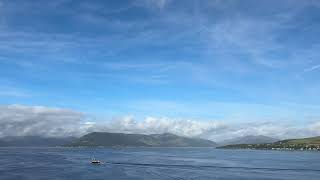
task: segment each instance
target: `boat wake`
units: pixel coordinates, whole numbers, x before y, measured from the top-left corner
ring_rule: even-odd
[[[206,169],[210,168],[217,169],[233,169],[252,170],[257,170],[276,171],[305,171],[316,172],[320,172],[320,169],[313,169],[293,168],[280,168],[260,167],[243,167],[231,166],[227,166],[207,165],[192,165],[174,164],[170,164],[172,165],[166,164],[160,164],[142,163],[138,163],[120,162],[109,162],[105,164],[107,164],[128,166],[138,166],[149,167],[168,168],[179,168],[198,169]]]

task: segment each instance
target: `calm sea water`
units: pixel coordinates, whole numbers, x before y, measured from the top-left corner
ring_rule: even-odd
[[[175,179],[179,180],[188,179],[202,179],[206,180],[217,179],[234,180],[247,179],[271,179],[300,180],[304,179],[313,180],[320,180],[320,152],[297,152],[263,151],[237,150],[221,150],[209,148],[133,148],[117,149],[97,148],[93,149],[89,148],[0,148],[0,180],[11,180],[65,179],[75,179],[79,180],[84,179],[89,179],[96,180],[100,179],[125,180],[138,180],[142,179],[151,180],[160,180]],[[89,163],[92,156],[106,163],[99,165],[93,165]]]

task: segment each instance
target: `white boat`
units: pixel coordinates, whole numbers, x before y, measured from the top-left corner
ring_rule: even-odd
[[[101,162],[102,161],[96,160],[94,157],[91,161],[92,164],[100,164]]]

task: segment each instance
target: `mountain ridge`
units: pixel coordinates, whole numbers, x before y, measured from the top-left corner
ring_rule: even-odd
[[[144,134],[130,134],[120,133],[98,132],[93,132],[83,136],[71,143],[66,146],[94,146],[117,147],[117,146],[124,147],[215,147],[218,145],[214,142],[209,140],[194,138],[184,137],[173,134],[168,133],[160,134],[152,134],[148,135]]]

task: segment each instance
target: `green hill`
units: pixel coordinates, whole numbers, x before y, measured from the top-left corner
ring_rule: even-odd
[[[320,150],[320,136],[316,137],[315,137],[296,139],[290,139],[279,141],[273,143],[259,144],[238,144],[228,145],[219,147],[217,148],[234,149],[259,149],[286,150]]]
[[[172,134],[167,133],[163,134],[154,134],[150,135],[136,134],[112,133],[104,132],[94,132],[83,136],[68,145],[69,146],[94,146],[117,147],[215,147],[216,143],[208,140],[192,138],[183,137]]]
[[[275,142],[277,143],[292,144],[300,144],[315,145],[320,145],[320,136],[316,136],[318,137],[305,138],[299,139],[291,139]]]

